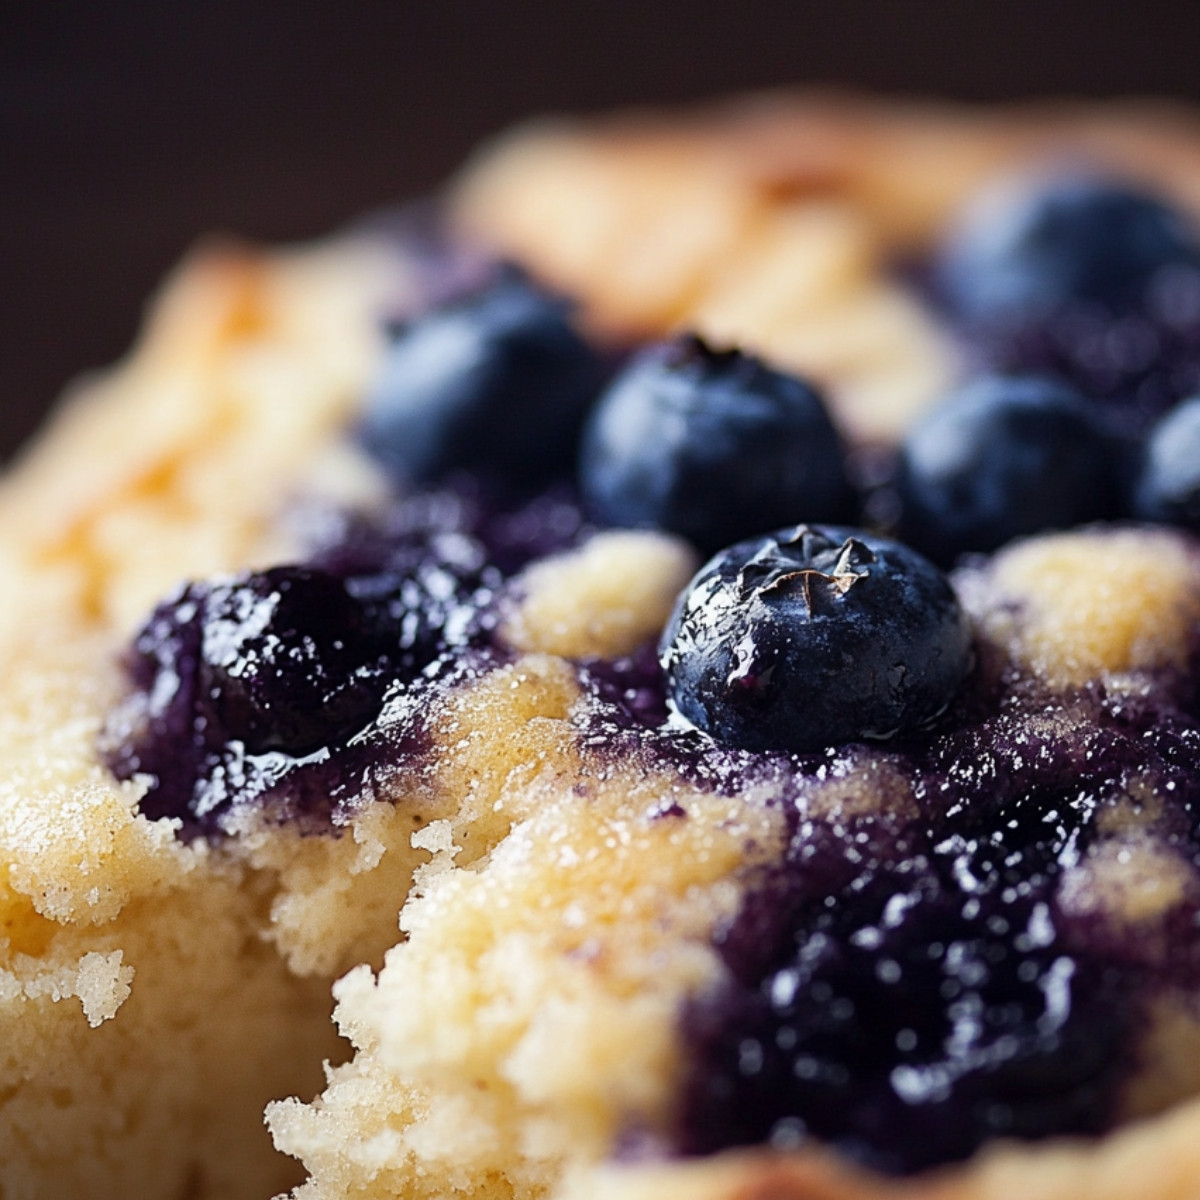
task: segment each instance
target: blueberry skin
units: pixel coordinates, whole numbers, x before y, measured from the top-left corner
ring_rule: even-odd
[[[396,330],[379,373],[366,398],[360,432],[365,447],[394,475],[407,483],[426,484],[463,469],[519,491],[571,470],[584,415],[604,380],[601,361],[569,324],[567,303],[540,290],[514,267],[500,273],[490,286],[456,302],[434,309],[408,326]]]
[[[951,395],[915,426],[903,441],[897,467],[897,488],[901,506],[900,537],[945,566],[965,552],[990,552],[1012,539],[1049,529],[1066,528],[1117,515],[1121,454],[1088,404],[1067,386],[1039,378],[994,376],[976,380]]]
[[[1123,184],[1088,176],[1075,175],[1039,181],[1013,196],[1011,190],[984,196],[968,213],[944,246],[935,269],[940,288],[952,310],[969,322],[1029,323],[1077,301],[1119,311],[1140,306],[1157,271],[1171,264],[1200,264],[1200,242],[1179,213],[1152,195]]]
[[[204,600],[198,678],[201,702],[210,707],[226,739],[242,741],[251,753],[279,750],[294,754],[308,753],[363,725],[378,712],[387,678],[381,640],[361,608],[339,580],[325,572],[297,567],[281,567],[212,586]]]
[[[317,569],[287,566],[209,581],[189,583],[157,607],[135,638],[125,664],[134,690],[115,714],[106,734],[105,757],[119,779],[149,776],[155,781],[138,806],[149,818],[181,818],[187,836],[218,830],[218,812],[228,806],[228,789],[210,787],[214,772],[245,771],[245,757],[279,753],[299,758],[333,747],[366,726],[377,715],[394,674],[387,652],[392,631],[381,629],[334,575]]]
[[[597,404],[584,431],[580,479],[586,509],[600,522],[621,527],[661,529],[683,535],[706,554],[743,537],[801,520],[845,521],[852,518],[854,503],[837,434],[818,394],[802,380],[771,369],[755,358],[735,350],[715,351],[696,336],[688,335],[646,349],[621,373]]]
[[[671,705],[689,722],[724,744],[751,750],[781,750],[804,753],[859,739],[882,739],[923,726],[945,708],[970,669],[973,659],[970,627],[947,580],[932,564],[901,543],[846,528],[802,525],[738,543],[714,556],[697,574],[679,600],[659,647]]]
[[[1179,526],[1200,533],[1200,395],[1182,402],[1163,417],[1151,431],[1146,441],[1132,502],[1133,514],[1138,519]]]

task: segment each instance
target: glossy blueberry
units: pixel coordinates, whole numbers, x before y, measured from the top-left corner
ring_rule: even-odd
[[[432,557],[418,563],[392,563],[375,573],[347,578],[347,589],[362,605],[377,627],[387,634],[389,653],[402,678],[409,680],[451,646],[464,646],[480,633],[500,578],[494,568],[476,568],[468,563]]]
[[[140,806],[150,818],[181,818],[187,836],[219,829],[219,815],[233,800],[228,780],[235,777],[247,794],[266,786],[286,760],[336,748],[375,717],[392,674],[387,631],[379,629],[336,577],[325,572],[301,567],[280,567],[268,571],[187,585],[157,608],[135,638],[127,663],[133,690],[110,718],[104,739],[106,759],[118,778],[148,777],[152,783]],[[258,769],[254,764],[274,755],[279,764]],[[326,780],[325,800],[333,784]]]
[[[910,431],[901,448],[896,479],[901,503],[900,536],[937,561],[947,565],[965,551],[992,551],[1011,539],[1048,529],[1065,528],[1114,515],[1117,507],[1118,452],[1092,409],[1069,388],[1047,380],[1023,377],[989,377],[973,381],[941,403]]]
[[[716,351],[690,334],[643,351],[613,383],[594,409],[584,434],[580,481],[586,507],[599,520],[610,525],[662,529],[685,536],[706,553],[752,534],[801,520],[845,521],[853,514],[853,501],[836,432],[816,391],[799,379],[771,369],[757,359],[736,350]]]
[[[150,819],[187,816],[204,761],[223,738],[199,698],[200,649],[203,627],[202,614],[207,591],[203,584],[188,584],[155,608],[136,635],[127,656],[126,666],[133,690],[109,716],[102,741],[109,766],[118,779],[149,778],[152,784],[139,806]]]
[[[101,742],[103,754],[117,777],[152,780],[139,806],[148,817],[180,819],[184,838],[221,835],[234,808],[267,807],[277,817],[321,824],[341,821],[363,794],[364,772],[391,767],[421,741],[422,694],[453,649],[462,658],[487,651],[496,613],[496,593],[506,577],[531,559],[571,545],[582,518],[561,492],[546,494],[516,509],[492,510],[474,490],[419,493],[370,516],[335,517],[316,531],[327,540],[307,564],[189,584],[157,607],[137,635],[126,660],[131,689],[109,717]],[[385,691],[393,702],[381,721]]]
[[[1192,397],[1167,413],[1152,430],[1146,442],[1134,493],[1133,510],[1138,519],[1177,525],[1200,533],[1200,397]]]
[[[660,654],[672,706],[687,720],[722,743],[753,750],[813,751],[852,740],[885,738],[922,726],[945,708],[973,662],[970,630],[948,581],[930,562],[900,543],[843,528],[802,525],[739,543],[717,554],[698,573],[680,599],[661,642]]]
[[[1115,312],[1143,305],[1156,275],[1164,268],[1179,264],[1200,267],[1200,241],[1178,212],[1154,196],[1127,185],[1090,176],[1072,175],[1004,189],[985,196],[968,212],[943,249],[937,268],[941,287],[952,308],[967,321],[1031,322],[1073,303],[1094,304]]]
[[[507,486],[523,488],[570,470],[584,413],[602,383],[599,360],[569,324],[566,304],[540,290],[515,269],[507,269],[483,290],[430,312],[395,332],[378,376],[366,399],[361,429],[363,443],[393,474],[410,483],[428,483],[462,468]]]
[[[281,567],[212,586],[204,602],[198,683],[201,696],[211,707],[227,739],[242,741],[250,752],[280,750],[295,754],[308,753],[361,726],[377,712],[387,678],[383,657],[384,642],[340,581],[327,573],[298,567]]]

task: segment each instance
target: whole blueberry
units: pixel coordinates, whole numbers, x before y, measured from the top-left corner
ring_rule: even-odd
[[[1025,183],[985,194],[968,212],[944,245],[936,268],[940,286],[951,307],[967,321],[1030,322],[1074,302],[1086,302],[1116,311],[1140,306],[1153,279],[1162,268],[1181,263],[1200,265],[1200,240],[1178,212],[1157,197],[1119,182],[1077,174]]]
[[[1184,401],[1165,415],[1150,432],[1145,444],[1133,498],[1133,513],[1138,519],[1177,525],[1200,533],[1200,395]]]
[[[388,652],[395,633],[381,628],[335,576],[318,569],[286,565],[262,572],[189,583],[158,605],[134,640],[125,663],[133,689],[110,716],[103,739],[105,757],[118,778],[148,777],[152,784],[138,807],[149,817],[182,819],[186,836],[219,830],[219,816],[230,805],[229,772],[246,783],[247,757],[277,752],[299,758],[337,747],[376,716],[394,671]]]
[[[322,571],[296,567],[281,567],[212,584],[202,605],[197,684],[201,703],[211,710],[214,722],[227,740],[240,740],[250,752],[280,750],[295,754],[308,753],[365,724],[378,710],[387,679],[380,638],[339,579]]]
[[[502,271],[486,288],[434,310],[395,332],[379,373],[366,398],[360,434],[366,446],[393,474],[410,483],[426,484],[457,470],[468,470],[501,484],[525,487],[571,469],[584,412],[603,382],[600,360],[568,322],[568,305],[538,288],[515,268]]]
[[[1049,529],[1070,527],[1116,514],[1119,452],[1088,403],[1064,385],[1032,377],[987,377],[972,382],[950,396],[912,428],[902,444],[897,471],[902,538],[945,565],[964,552],[994,550],[1011,539]]]
[[[853,512],[853,497],[847,481],[839,439],[817,392],[802,380],[771,369],[756,358],[736,350],[713,350],[696,336],[688,335],[648,348],[623,371],[599,401],[585,429],[581,462],[581,488],[587,508],[599,521],[616,526],[655,528],[681,534],[706,553],[746,536],[800,520],[846,521]]]
[[[716,555],[700,570],[681,597],[661,641],[660,654],[671,704],[684,718],[720,742],[747,749],[810,752],[847,741],[887,738],[927,723],[946,707],[973,663],[969,625],[946,578],[918,553],[896,542],[845,528],[802,525],[738,543]]]

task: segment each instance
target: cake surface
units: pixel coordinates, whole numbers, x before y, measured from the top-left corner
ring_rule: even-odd
[[[0,653],[6,665],[0,815],[0,1198],[140,1195],[165,1198],[576,1197],[1200,1196],[1199,693],[1200,546],[1188,532],[1104,509],[950,563],[946,617],[902,666],[902,715],[853,697],[808,741],[756,743],[701,674],[704,702],[689,709],[677,686],[683,641],[729,636],[679,599],[714,546],[656,526],[669,518],[601,517],[568,478],[585,406],[615,370],[699,376],[767,392],[847,467],[806,510],[719,538],[726,579],[790,638],[909,564],[885,537],[912,507],[895,465],[902,438],[980,368],[1053,372],[1104,412],[1121,447],[1102,474],[1116,479],[1159,412],[1200,388],[1191,258],[1172,250],[1160,308],[1110,311],[1098,343],[1070,304],[1021,322],[947,315],[934,273],[974,250],[964,213],[993,182],[1066,167],[1151,192],[1194,221],[1200,212],[1200,127],[1189,114],[1150,105],[969,111],[780,95],[685,115],[531,127],[488,151],[447,193],[436,234],[409,217],[296,251],[203,250],[170,282],[130,360],[73,398],[0,491]],[[499,421],[444,372],[485,325],[519,375],[536,362],[553,405],[510,416],[536,389],[516,388]],[[764,615],[717,673],[745,689],[774,687]],[[805,398],[762,376],[751,355],[803,379],[833,420],[828,436]],[[526,280],[492,268],[503,256],[579,304],[576,321]],[[683,330],[704,340],[651,351],[650,367],[623,366],[631,349]],[[916,619],[899,601],[868,599],[887,637]],[[729,509],[759,501],[701,476]]]

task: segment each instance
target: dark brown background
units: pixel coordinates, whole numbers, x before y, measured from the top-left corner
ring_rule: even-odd
[[[455,0],[195,2],[191,0],[0,0],[0,456],[17,444],[68,377],[117,356],[133,336],[143,299],[164,272],[199,234],[218,229],[261,240],[315,236],[367,209],[435,187],[480,139],[524,115],[547,110],[584,111],[633,102],[681,101],[741,88],[814,81],[981,100],[1044,94],[1161,94],[1200,99],[1200,1],[1110,3],[1105,0],[825,0],[821,3],[579,0],[459,3]]]

